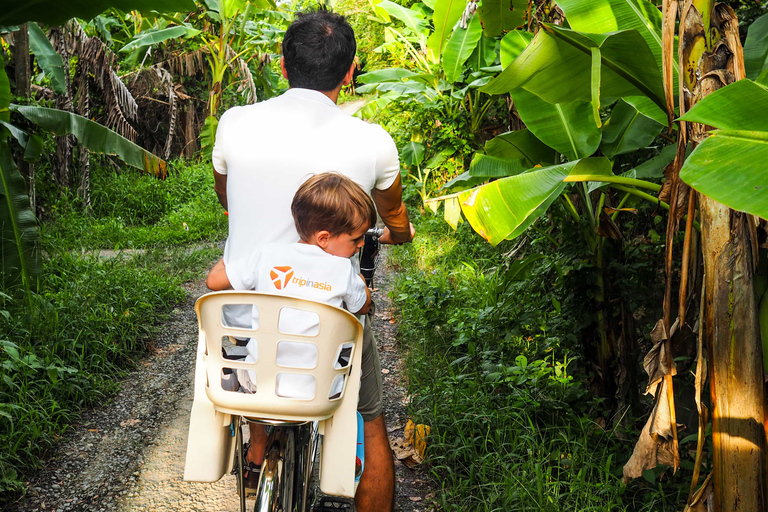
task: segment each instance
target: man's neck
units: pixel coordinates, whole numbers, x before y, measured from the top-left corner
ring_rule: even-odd
[[[316,91],[325,95],[335,103],[333,104],[337,104],[339,95],[342,87],[340,84],[338,87],[330,91]],[[294,87],[289,87],[290,90]]]
[[[338,97],[340,93],[341,87],[342,86],[340,86],[335,89],[331,91],[319,91],[321,92],[328,97],[336,104],[338,101]]]

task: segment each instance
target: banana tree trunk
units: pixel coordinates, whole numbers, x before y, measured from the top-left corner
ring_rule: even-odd
[[[765,432],[763,426],[764,407],[762,358],[756,302],[753,284],[754,262],[751,239],[752,234],[746,214],[736,212],[700,194],[700,204],[705,273],[705,308],[704,329],[710,361],[710,386],[713,414],[712,422],[715,506],[716,511],[755,511],[766,510],[764,457],[765,453]]]
[[[26,98],[30,96],[31,88],[30,49],[29,42],[28,23],[23,23],[19,29],[13,33],[14,39],[14,65],[15,67],[16,95]]]
[[[15,87],[15,92],[17,96],[29,98],[31,94],[31,81],[30,48],[29,40],[28,23],[23,23],[19,29],[13,33],[14,37],[14,43]],[[17,164],[20,172],[25,179],[29,195],[31,211],[36,212],[35,170],[33,165],[19,158]]]
[[[733,210],[699,193],[705,280],[703,329],[708,353],[712,417],[714,508],[717,512],[766,511],[766,480],[765,459],[766,437],[763,422],[765,415],[765,398],[763,384],[762,353],[753,278],[755,268],[756,232],[747,215]],[[736,17],[731,8],[708,0],[685,0],[680,21],[680,46],[681,84],[681,114],[710,93],[744,77],[743,57]],[[707,136],[708,126],[684,123],[681,132],[694,146]]]

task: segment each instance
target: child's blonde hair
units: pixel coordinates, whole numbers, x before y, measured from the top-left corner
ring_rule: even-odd
[[[369,229],[375,226],[377,217],[375,207],[371,198],[360,185],[343,175],[331,171],[312,176],[300,186],[293,198],[291,209],[297,231],[302,241],[309,240],[314,233],[325,230],[333,236],[352,233],[364,226]]]

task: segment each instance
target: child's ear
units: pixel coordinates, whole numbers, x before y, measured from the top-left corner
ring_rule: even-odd
[[[314,236],[317,242],[317,245],[323,249],[327,248],[331,235],[329,231],[322,231],[316,232]]]

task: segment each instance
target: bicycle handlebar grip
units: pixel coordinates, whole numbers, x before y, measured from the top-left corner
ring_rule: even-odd
[[[375,270],[375,258],[378,253],[379,247],[379,237],[383,234],[383,229],[379,228],[373,228],[366,233],[364,246],[361,250],[360,261],[360,267],[361,273],[365,279],[366,284],[369,288],[373,287],[373,277]]]

